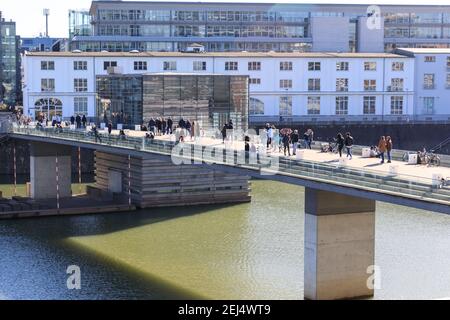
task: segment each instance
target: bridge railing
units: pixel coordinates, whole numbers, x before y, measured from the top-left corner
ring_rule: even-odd
[[[214,163],[226,166],[251,170],[263,175],[280,175],[355,188],[371,191],[405,196],[426,201],[450,204],[450,189],[442,185],[440,177],[429,177],[390,173],[373,170],[367,170],[344,166],[338,164],[304,160],[296,160],[264,154],[247,153],[243,150],[227,149],[223,145],[211,147],[207,145],[191,144],[178,144],[174,142],[134,137],[121,138],[115,135],[99,134],[78,130],[54,129],[40,129],[16,126],[12,129],[15,134],[21,134],[88,143],[163,155],[172,157],[172,161],[201,164],[208,163]]]

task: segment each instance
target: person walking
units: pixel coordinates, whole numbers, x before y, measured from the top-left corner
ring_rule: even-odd
[[[83,114],[82,119],[81,121],[84,128],[86,128],[87,120],[86,116]]]
[[[379,141],[378,145],[379,155],[381,158],[381,163],[382,165],[385,161],[385,154],[387,146],[386,144],[386,140],[385,136],[382,136]]]
[[[282,134],[282,141],[284,149],[284,156],[286,156],[286,149],[288,152],[288,156],[291,156],[290,149],[290,138],[288,134],[284,134],[283,136]]]
[[[299,137],[298,130],[294,130],[294,131],[291,136],[291,140],[293,145],[293,154],[295,157],[298,147]]]
[[[192,141],[192,125],[190,121],[188,119],[186,122],[186,130],[187,132],[186,137],[189,136]]]
[[[167,129],[167,122],[165,118],[163,116],[162,121],[162,135],[166,135]]]
[[[223,140],[223,145],[225,142],[225,140],[227,137],[228,124],[226,123],[225,123],[221,131],[222,136]]]
[[[108,134],[111,135],[112,131],[112,124],[111,120],[108,124]]]
[[[150,133],[151,131],[154,135],[155,133],[156,123],[153,117],[149,120],[149,125]]]
[[[247,164],[249,162],[250,150],[250,137],[246,135],[244,138],[245,146],[244,151],[245,149],[245,160]]]
[[[268,124],[266,125],[268,125],[267,132],[267,149],[271,148],[273,141],[274,135],[274,131],[273,127]]]
[[[347,152],[347,159],[348,157],[351,161],[352,159],[352,149],[354,141],[354,140],[350,133],[348,132],[347,131],[346,136],[344,142]]]
[[[79,114],[77,114],[75,120],[76,124],[76,128],[79,129],[81,128],[81,118]]]
[[[312,129],[308,129],[307,132],[307,146],[310,150],[312,149],[311,145],[312,145],[314,133]]]
[[[167,121],[167,134],[172,134],[173,132],[173,121],[170,116]]]
[[[391,154],[393,147],[392,137],[388,136],[386,138],[386,149],[388,161],[386,162],[391,163],[392,158],[391,155]]]
[[[155,120],[156,128],[156,135],[159,136],[161,132],[162,126],[162,122],[160,118],[158,118]]]
[[[229,139],[230,137],[232,144],[234,141],[234,130],[233,121],[230,119],[228,123],[228,130],[230,130]]]
[[[181,129],[185,129],[186,125],[185,121],[182,117],[179,122],[179,126]]]
[[[342,157],[342,151],[344,147],[345,143],[345,141],[344,136],[340,133],[339,132],[336,138],[336,143],[338,148],[339,156]]]
[[[94,125],[91,130],[92,130],[93,133],[95,138],[95,141],[97,144],[98,140],[101,144],[102,142],[102,141],[97,129],[96,125]]]
[[[71,126],[72,125],[76,124],[75,123],[75,117],[72,115],[70,119]]]

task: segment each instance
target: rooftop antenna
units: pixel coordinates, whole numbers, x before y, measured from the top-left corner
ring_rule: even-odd
[[[46,18],[46,31],[45,35],[48,39],[49,35],[48,28],[48,17],[50,14],[50,10],[46,8],[47,9],[43,9],[43,14]]]

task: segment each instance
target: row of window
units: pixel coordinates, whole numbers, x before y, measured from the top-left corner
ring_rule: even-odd
[[[41,92],[54,92],[55,88],[55,79],[51,78],[43,78],[41,81]],[[74,81],[74,92],[88,92],[88,80],[84,78],[76,78]],[[388,87],[388,91],[403,91],[404,85],[404,78],[391,78],[391,86]],[[336,92],[347,92],[349,89],[349,78],[336,78]],[[321,79],[317,78],[310,78],[308,81],[308,91],[321,91]],[[377,82],[373,79],[369,79],[363,81],[364,91],[376,91],[377,87]],[[434,88],[434,74],[426,74],[424,78],[424,86],[428,89]],[[293,87],[293,79],[281,79],[278,86],[282,89],[289,89]],[[194,65],[194,70],[206,70],[206,66],[204,62],[198,61]],[[135,68],[141,68],[138,70],[146,70],[146,62],[139,61],[135,63]],[[261,84],[261,78],[251,78],[249,81],[250,84],[257,85]],[[164,66],[166,70],[170,70],[173,66],[169,62]],[[450,73],[447,76],[447,84],[450,85]]]
[[[258,37],[281,38],[304,38],[308,36],[308,28],[304,26],[278,26],[256,25],[243,26],[233,25],[218,25],[214,26],[198,25],[178,25],[174,26],[166,25],[137,25],[109,24],[99,26],[96,34],[102,36],[125,36],[142,37],[146,36],[159,37],[168,37],[172,36],[177,37]]]
[[[293,104],[292,96],[283,96],[279,98],[279,116],[292,116]],[[307,96],[307,115],[320,115],[321,105],[321,96]],[[339,96],[335,98],[335,115],[348,115],[349,107],[349,96]],[[376,114],[376,104],[377,96],[363,96],[363,103],[362,107],[364,115],[372,115]],[[403,115],[404,98],[403,96],[392,96],[390,106],[390,115]],[[250,102],[249,111],[251,115],[265,115],[264,104],[260,99],[250,98]]]
[[[273,21],[294,22],[307,22],[310,15],[313,16],[343,16],[343,12],[314,12],[294,10],[290,11],[229,11],[179,10],[128,10],[100,9],[97,13],[99,20],[106,21],[168,21],[172,20],[177,21],[200,21],[245,22],[269,22]],[[407,24],[410,23],[450,23],[450,13],[384,13],[385,23]]]
[[[289,61],[282,61],[279,65],[279,71],[293,71],[293,62]],[[239,63],[236,61],[225,62],[225,71],[237,71],[239,67]],[[258,61],[248,62],[248,71],[260,71],[262,67],[262,63]],[[41,61],[41,70],[55,70],[55,61]],[[73,61],[73,70],[87,70],[87,61]],[[147,61],[134,61],[134,70],[147,70]],[[206,61],[193,61],[193,69],[201,71],[206,69]],[[321,71],[321,62],[308,62],[308,71]],[[349,71],[349,62],[336,62],[336,71]],[[364,62],[364,71],[377,71],[377,62]],[[163,70],[176,70],[176,61],[168,61],[163,63]],[[392,62],[392,71],[404,71],[404,62]],[[109,67],[117,67],[117,61],[104,61],[104,71]],[[450,66],[450,56],[447,63],[448,68]],[[171,68],[166,69],[166,66]]]
[[[428,73],[423,75],[423,88],[426,89],[435,89],[436,87],[436,77],[434,73]],[[447,73],[446,76],[445,87],[446,89],[450,89],[450,73]]]
[[[420,23],[450,23],[450,13],[385,13],[383,14],[386,24],[399,24]]]
[[[387,91],[399,92],[404,90],[404,78],[391,78],[391,84],[388,88]],[[345,92],[349,91],[349,78],[336,78],[336,92]],[[308,91],[321,91],[321,78],[308,78]],[[368,79],[363,81],[364,91],[377,91],[377,81],[374,79]],[[293,83],[292,79],[280,79],[279,82],[279,88],[284,89],[288,89],[293,88]],[[249,83],[253,85],[259,85],[262,83],[260,78],[250,78]],[[448,78],[447,80],[450,89],[450,74],[448,74]]]
[[[88,79],[82,78],[75,78],[73,82],[74,92],[87,92],[88,90]],[[55,92],[55,79],[49,78],[45,78],[41,79],[41,92]]]
[[[128,52],[132,50],[137,50],[142,52],[147,51],[164,52],[177,51],[184,51],[189,43],[185,42],[170,41],[77,41],[71,41],[71,50],[78,49],[85,52],[98,52],[104,50],[111,52]],[[271,51],[284,52],[303,51],[310,51],[312,46],[311,43],[299,42],[261,42],[222,41],[220,42],[210,42],[202,43],[205,47],[206,51],[211,52],[247,51],[252,52],[266,52]],[[139,38],[134,39],[139,40]]]
[[[429,63],[435,63],[436,61],[436,56],[424,56],[424,62]],[[450,56],[447,56],[446,59],[446,65],[447,69],[450,69]]]
[[[450,38],[450,28],[446,27],[443,28],[439,27],[385,27],[384,32],[386,38],[412,38],[435,39],[442,39],[442,38],[446,39]]]
[[[272,21],[289,22],[307,22],[309,17],[309,12],[289,11],[285,12],[265,11],[184,11],[156,10],[118,10],[102,9],[98,11],[97,15],[101,21],[188,21],[207,21],[246,22],[268,22]]]
[[[293,62],[289,61],[282,61],[279,65],[279,71],[293,71]],[[261,62],[248,62],[248,71],[261,71]],[[308,71],[321,71],[321,62],[308,62]],[[336,62],[336,71],[349,71],[349,62]],[[364,62],[364,71],[377,71],[377,62]],[[225,62],[225,70],[230,71],[238,71],[238,62]],[[392,71],[404,71],[404,62],[392,62],[391,67]]]

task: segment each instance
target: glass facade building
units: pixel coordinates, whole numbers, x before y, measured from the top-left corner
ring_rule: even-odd
[[[248,126],[249,92],[248,76],[234,76],[199,74],[178,74],[156,73],[155,74],[133,75],[110,75],[97,77],[97,116],[100,121],[107,120],[114,124],[121,123],[131,127],[137,124],[147,123],[152,118],[171,117],[176,125],[181,118],[191,121],[196,121],[204,129],[219,129],[231,119],[237,129],[247,130]]]
[[[91,17],[88,10],[69,10],[69,38],[72,38],[76,36],[91,36],[92,34]]]
[[[72,39],[71,50],[78,49],[84,51],[129,51],[133,50],[146,51],[183,51],[193,42],[204,45],[206,51],[273,51],[284,52],[312,50],[314,41],[311,30],[312,20],[316,17],[348,17],[349,41],[348,51],[353,52],[357,50],[358,36],[358,20],[367,17],[367,5],[292,4],[247,3],[144,2],[124,1],[93,1],[90,12],[92,27],[92,36],[75,35]],[[448,47],[450,43],[450,6],[439,6],[386,5],[380,6],[381,14],[385,21],[384,47],[388,51],[394,47]]]
[[[16,36],[16,26],[15,22],[5,20],[2,16],[0,11],[0,102],[9,106],[14,106],[21,103],[21,83],[20,60],[20,53],[19,48],[20,44],[20,40],[18,36]]]
[[[96,114],[99,121],[106,123],[111,121],[115,127],[119,123],[129,127],[142,123],[143,115],[142,75],[106,75],[97,77],[97,101]]]

